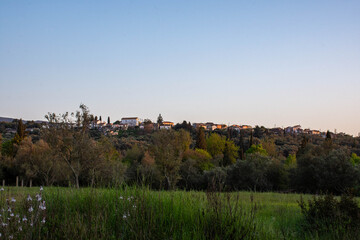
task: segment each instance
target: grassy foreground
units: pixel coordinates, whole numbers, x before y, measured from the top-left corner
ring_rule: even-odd
[[[303,232],[301,226],[302,216],[297,202],[301,196],[297,194],[262,193],[241,192],[231,193],[216,193],[173,191],[152,191],[144,188],[100,189],[45,188],[41,195],[46,204],[44,225],[33,223],[37,228],[32,226],[32,234],[20,235],[22,239],[323,239],[329,239],[329,236],[317,236],[316,234]],[[7,199],[16,198],[14,205],[20,215],[29,214],[27,198],[29,194],[36,201],[34,195],[39,192],[38,188],[6,188],[1,193],[1,207],[4,208]],[[305,200],[310,199],[311,195],[302,195]]]

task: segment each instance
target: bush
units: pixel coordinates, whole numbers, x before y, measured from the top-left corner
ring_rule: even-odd
[[[360,208],[356,200],[349,194],[341,196],[340,200],[331,195],[328,194],[324,196],[315,197],[306,204],[301,197],[299,204],[302,213],[304,217],[304,221],[302,225],[304,232],[307,232],[311,234],[326,236],[336,239],[357,239],[360,234]]]

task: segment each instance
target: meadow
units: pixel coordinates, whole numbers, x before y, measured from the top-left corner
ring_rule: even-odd
[[[2,221],[1,230],[2,237],[24,239],[339,239],[332,233],[320,235],[316,232],[305,232],[302,226],[303,218],[298,202],[301,196],[304,200],[312,199],[312,195],[286,194],[280,193],[236,192],[228,193],[185,191],[153,191],[146,188],[125,187],[109,189],[83,188],[79,189],[54,187],[46,188],[41,192],[36,188],[6,187],[0,194],[2,213],[1,217]],[[18,217],[22,227],[20,233],[18,223],[13,222],[7,210],[12,203],[13,218]],[[44,210],[37,205],[44,202],[47,206]],[[26,227],[30,220],[34,221],[30,227]],[[26,214],[27,222],[21,221]],[[29,212],[30,204],[34,211]],[[8,219],[9,225],[3,226]]]

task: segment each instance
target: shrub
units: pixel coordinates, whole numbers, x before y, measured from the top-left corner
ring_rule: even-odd
[[[340,239],[357,239],[360,233],[360,208],[356,200],[349,194],[341,196],[340,200],[329,194],[319,197],[315,197],[306,204],[301,197],[299,204],[302,213],[304,217],[304,221],[302,225],[303,229],[311,234],[331,236],[331,238]]]

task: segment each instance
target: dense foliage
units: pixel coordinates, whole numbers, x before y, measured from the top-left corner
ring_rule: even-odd
[[[142,129],[137,127],[126,130],[119,130],[118,135],[112,136],[90,125],[95,119],[86,106],[82,105],[75,114],[66,113],[61,115],[51,113],[47,114],[48,123],[39,125],[30,122],[25,124],[20,121],[8,123],[6,127],[15,127],[13,136],[5,135],[1,136],[0,176],[8,184],[15,184],[16,176],[27,186],[31,180],[34,185],[81,186],[116,186],[124,184],[131,185],[145,185],[155,189],[168,189],[205,190],[211,186],[228,191],[241,190],[300,192],[318,193],[327,192],[338,194],[350,189],[359,195],[360,169],[360,139],[342,134],[332,134],[328,132],[326,136],[314,135],[280,133],[261,127],[236,131],[230,129],[209,131],[192,128],[190,123],[177,124],[172,130],[162,130],[146,127]],[[33,124],[37,131],[25,131],[25,127],[29,128],[29,124]]]

